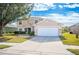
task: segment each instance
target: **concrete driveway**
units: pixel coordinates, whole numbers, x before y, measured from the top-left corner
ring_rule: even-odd
[[[4,48],[1,52],[0,50],[0,54],[26,54],[24,55],[29,54],[34,54],[38,55],[36,54],[41,55],[74,55],[72,53],[66,50],[66,49],[60,40],[59,37],[33,37],[32,39],[25,42],[12,47],[5,49]]]

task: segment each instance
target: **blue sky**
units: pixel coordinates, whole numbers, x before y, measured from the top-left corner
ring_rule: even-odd
[[[47,16],[48,14],[51,14],[51,13],[58,13],[58,14],[67,15],[70,12],[72,11],[73,12],[79,13],[79,4],[78,3],[69,3],[69,4],[66,4],[66,3],[40,4],[39,2],[38,4],[35,4],[35,8],[34,9],[36,8],[39,8],[39,10],[33,10],[32,14],[33,16]],[[41,9],[41,7],[43,8]],[[42,6],[43,6],[43,7]]]
[[[46,17],[51,19],[55,19],[57,21],[66,25],[71,25],[75,24],[79,22],[79,3],[43,3],[45,4],[40,3],[36,3],[33,10],[31,14],[33,16],[37,16]]]

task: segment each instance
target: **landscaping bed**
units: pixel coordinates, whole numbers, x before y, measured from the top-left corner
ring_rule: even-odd
[[[10,47],[9,45],[0,45],[0,49],[2,49]]]
[[[79,49],[66,49],[69,51],[77,55],[79,55]]]
[[[71,45],[75,45],[79,46],[79,39],[78,37],[77,39],[75,34],[71,34],[67,32],[68,33],[63,33],[62,36],[60,36],[61,39],[64,44]]]

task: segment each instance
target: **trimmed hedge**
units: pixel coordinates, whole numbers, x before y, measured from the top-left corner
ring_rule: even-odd
[[[34,34],[35,36],[34,31],[33,31],[29,33],[30,36],[34,36]]]
[[[13,33],[18,34],[26,34],[26,32],[24,31],[16,31]]]

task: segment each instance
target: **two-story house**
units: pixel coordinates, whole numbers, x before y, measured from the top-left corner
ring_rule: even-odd
[[[29,32],[34,31],[34,25],[40,21],[44,20],[42,19],[44,18],[36,17],[30,17],[28,20],[24,19],[17,21],[17,30],[20,31],[24,31],[28,33]]]

